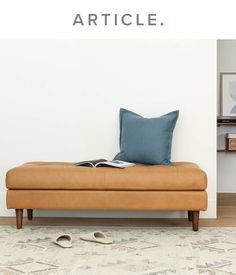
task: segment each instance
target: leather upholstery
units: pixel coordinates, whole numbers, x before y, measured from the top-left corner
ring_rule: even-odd
[[[12,169],[7,173],[6,180],[7,189],[22,190],[96,190],[128,190],[151,191],[160,190],[173,191],[184,190],[188,191],[197,190],[205,190],[207,185],[207,178],[205,172],[200,169],[196,164],[184,162],[177,162],[172,166],[159,166],[155,165],[151,166],[138,165],[130,168],[122,169],[106,168],[104,167],[95,169],[86,167],[75,167],[72,163],[48,162],[31,162]]]
[[[62,163],[32,162],[12,169],[7,173],[6,180],[8,190],[7,193],[7,207],[18,209],[61,209],[90,210],[149,210],[147,211],[164,210],[170,211],[179,210],[206,210],[207,206],[207,193],[204,191],[207,184],[207,178],[205,172],[200,169],[196,164],[184,162],[177,162],[172,166],[148,166],[138,165],[127,169],[101,168],[96,169],[84,167],[77,167],[70,163]]]
[[[147,210],[151,211],[160,210],[172,211],[183,210],[206,210],[207,206],[207,195],[205,191],[92,191],[70,190],[7,190],[7,207],[15,209],[55,209],[100,210]]]

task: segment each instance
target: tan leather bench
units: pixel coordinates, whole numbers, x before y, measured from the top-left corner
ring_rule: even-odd
[[[22,228],[23,209],[27,209],[28,218],[32,219],[32,209],[104,210],[118,210],[177,211],[181,210],[188,211],[188,218],[192,222],[194,231],[198,231],[199,211],[207,209],[207,194],[205,190],[207,185],[207,180],[206,173],[199,168],[196,164],[184,162],[177,162],[172,166],[149,166],[139,165],[129,168],[121,169],[104,167],[100,168],[76,167],[72,163],[52,162],[31,162],[12,169],[6,174],[7,196],[7,207],[10,209],[16,209],[17,228]]]

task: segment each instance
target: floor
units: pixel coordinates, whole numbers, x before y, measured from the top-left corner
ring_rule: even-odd
[[[3,225],[0,228],[0,274],[7,275],[33,274],[38,275],[63,275],[67,274],[92,275],[193,275],[201,274],[206,275],[223,275],[236,274],[236,227],[201,227],[198,232],[193,232],[189,227],[175,227],[109,226],[99,227],[106,235],[114,240],[113,244],[100,244],[92,242],[87,242],[80,239],[82,235],[98,230],[98,226],[25,226],[23,230],[17,230],[15,226]],[[63,232],[72,235],[72,248],[66,249],[61,248],[53,243],[53,239]]]
[[[29,221],[25,218],[22,225],[37,225],[41,226],[48,225],[95,225],[126,226],[158,226],[165,227],[172,226],[192,226],[186,219],[119,219],[109,219],[81,218],[35,218],[31,221]],[[236,227],[236,193],[218,193],[217,204],[218,204],[217,211],[218,219],[200,219],[200,226],[209,227]],[[5,217],[0,219],[0,225],[15,225],[15,217]]]
[[[129,275],[186,274],[191,275],[201,274],[218,275],[236,274],[236,194],[218,194],[218,219],[200,219],[200,231],[193,232],[187,219],[127,219],[45,218],[34,218],[31,222],[24,218],[24,230],[17,230],[15,226],[15,218],[0,218],[0,274],[14,275],[21,274],[40,274],[49,275],[53,274],[108,275]],[[102,230],[109,237],[114,238],[114,243],[110,245],[103,245],[90,242],[85,242],[80,239],[80,235],[90,233],[96,230]],[[73,237],[73,246],[70,250],[62,249],[52,242],[61,232],[65,232]]]

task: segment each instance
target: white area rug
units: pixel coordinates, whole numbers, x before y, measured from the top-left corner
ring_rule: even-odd
[[[11,226],[0,226],[0,274],[77,274],[82,275],[93,274],[91,275],[101,274],[105,275],[122,274],[132,275],[137,274],[148,275],[165,274],[163,275],[174,274],[180,275],[187,274],[236,274],[236,228],[200,228],[200,232],[194,232],[189,228],[165,228],[155,227],[148,228],[132,227],[87,227],[83,226],[75,227],[67,227],[49,226],[45,227],[33,226],[26,226],[21,230],[17,230]],[[104,245],[86,242],[79,239],[79,235],[96,230],[101,230],[114,239],[114,243],[110,245]],[[52,239],[62,232],[70,233],[73,238],[73,248],[67,249],[63,249],[53,244]]]

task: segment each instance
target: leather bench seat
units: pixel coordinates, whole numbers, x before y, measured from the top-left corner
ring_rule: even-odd
[[[75,166],[71,163],[59,162],[30,162],[18,167],[11,169],[7,174],[6,180],[7,188],[11,190],[123,190],[127,191],[131,190],[154,191],[182,191],[205,190],[207,185],[207,178],[205,172],[195,164],[187,162],[177,162],[172,166],[150,166],[138,165],[124,169],[119,169],[103,167],[94,169],[87,167],[79,167]]]

